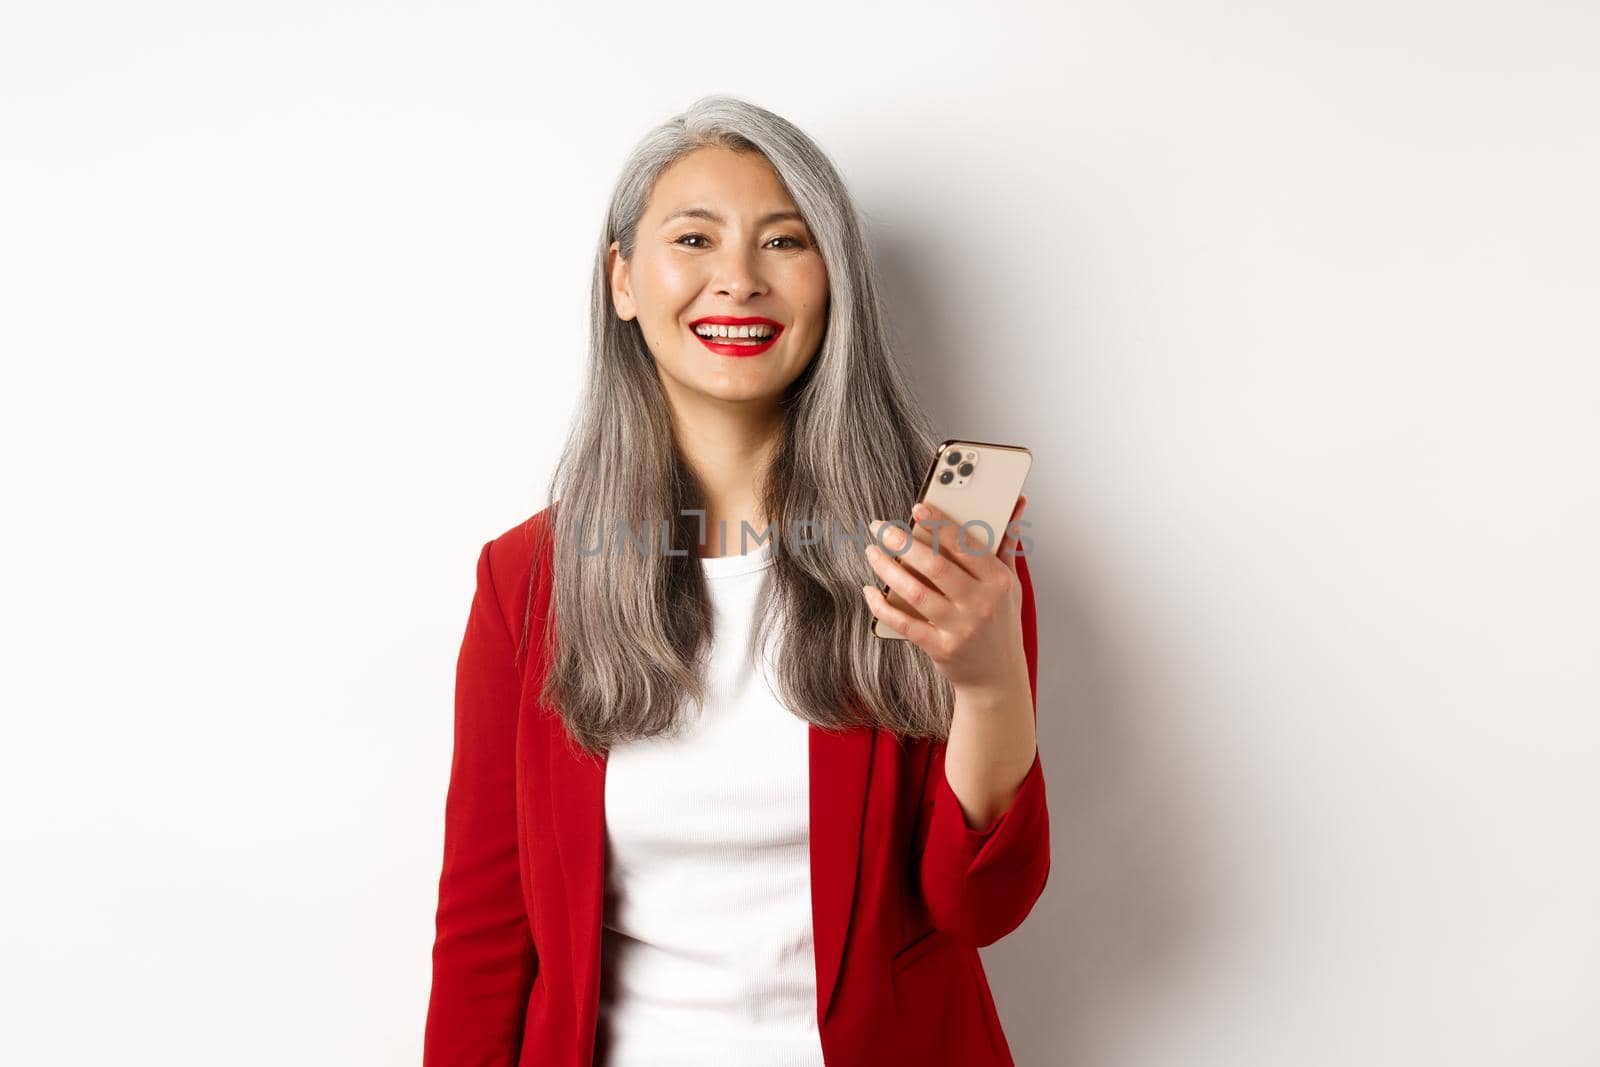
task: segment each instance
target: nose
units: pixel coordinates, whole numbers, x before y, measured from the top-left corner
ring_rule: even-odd
[[[713,289],[718,294],[741,300],[766,292],[768,287],[762,275],[754,252],[737,247],[731,244],[720,252],[715,263],[713,278]]]

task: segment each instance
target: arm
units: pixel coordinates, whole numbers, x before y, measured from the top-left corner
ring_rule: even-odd
[[[514,664],[514,647],[498,602],[489,563],[490,544],[485,544],[477,562],[477,585],[457,663],[453,754],[445,811],[444,847],[432,958],[432,982],[424,1039],[424,1067],[509,1067],[517,1062],[528,996],[538,964],[523,900],[518,857],[514,762],[520,679]]]
[[[917,840],[923,844],[915,859],[918,884],[935,926],[977,947],[988,946],[1020,926],[1046,885],[1050,864],[1049,826],[1042,766],[1037,750],[1012,799],[987,826],[972,827],[945,773],[946,741],[930,745],[930,757],[920,810]],[[1017,573],[1022,593],[1021,620],[1029,690],[1035,724],[1037,720],[1037,640],[1034,599],[1025,557],[1017,556]]]

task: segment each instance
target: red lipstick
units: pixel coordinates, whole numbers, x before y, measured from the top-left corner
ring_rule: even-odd
[[[727,356],[742,357],[758,355],[770,349],[784,330],[783,325],[769,318],[757,317],[708,316],[694,320],[690,325],[692,334],[695,327],[702,324],[734,326],[765,325],[773,330],[769,337],[758,342],[746,340],[726,340],[702,337],[697,333],[693,334],[697,340],[714,353]]]

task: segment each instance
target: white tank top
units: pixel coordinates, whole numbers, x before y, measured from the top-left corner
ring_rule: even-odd
[[[606,877],[596,1063],[604,1067],[702,1067],[715,1062],[757,1067],[823,1067],[818,1028],[810,885],[808,724],[787,711],[771,691],[770,670],[750,648],[755,604],[773,563],[770,541],[749,553],[702,559],[714,610],[714,638],[707,671],[707,701],[701,717],[686,703],[689,724],[682,735],[612,746],[605,773]]]

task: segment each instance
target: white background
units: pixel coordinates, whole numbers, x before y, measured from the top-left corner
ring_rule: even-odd
[[[706,92],[731,91],[797,121],[836,159],[867,217],[907,363],[942,432],[1027,443],[1042,647],[1040,730],[1055,834],[1050,887],[1023,929],[983,954],[1018,1063],[1099,1067],[1589,1066],[1600,1061],[1600,725],[1600,545],[1595,298],[1600,278],[1600,14],[1594,6],[1515,3],[679,4],[8,3],[0,11],[0,468],[4,474],[4,739],[0,746],[0,1058],[9,1064],[402,1065],[420,1058],[450,742],[453,671],[481,544],[539,509],[584,362],[590,260],[616,169],[638,136]]]

